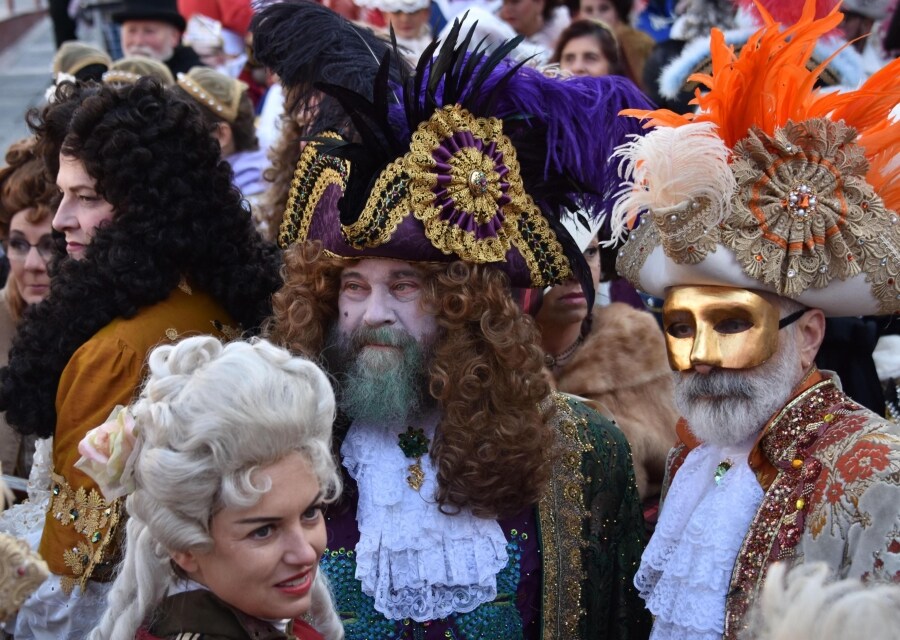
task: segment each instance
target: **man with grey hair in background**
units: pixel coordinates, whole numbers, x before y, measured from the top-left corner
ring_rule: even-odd
[[[627,185],[613,212],[613,229],[632,227],[635,210],[645,215],[620,252],[617,268],[640,290],[664,298],[663,321],[670,365],[676,373],[676,403],[683,416],[677,428],[680,441],[670,454],[660,519],[634,580],[655,619],[652,640],[741,638],[749,610],[772,562],[823,562],[837,578],[900,581],[900,427],[859,405],[842,391],[837,375],[816,369],[814,358],[823,340],[826,316],[887,315],[900,311],[900,190],[890,187],[900,176],[889,160],[899,152],[897,137],[874,139],[871,134],[885,128],[899,88],[871,82],[856,93],[820,96],[812,90],[820,70],[805,64],[814,49],[811,42],[840,23],[839,12],[816,21],[810,5],[798,25],[785,31],[774,21],[750,38],[759,46],[744,47],[738,56],[724,49],[724,36],[713,30],[713,72],[703,80],[708,92],[697,92],[698,113],[682,116],[669,111],[629,112],[656,126],[649,134],[620,148]],[[884,70],[895,78],[900,66],[897,60]],[[781,87],[790,87],[791,95],[777,95]]]
[[[113,14],[114,21],[120,25],[120,34],[122,50],[126,56],[145,56],[166,64],[175,78],[180,73],[186,73],[196,66],[204,66],[194,49],[181,43],[182,35],[186,27],[186,21],[178,11],[175,0],[125,0],[120,10]]]

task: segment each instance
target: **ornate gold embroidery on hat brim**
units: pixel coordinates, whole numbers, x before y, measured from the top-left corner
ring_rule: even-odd
[[[353,247],[360,250],[377,247],[389,242],[398,227],[409,214],[412,208],[408,188],[408,177],[404,170],[404,158],[401,157],[388,165],[378,177],[362,212],[356,221],[348,225],[342,225],[342,233],[345,240]]]
[[[723,244],[732,250],[746,273],[772,287],[780,296],[795,297],[810,288],[824,288],[834,279],[847,280],[863,271],[884,313],[900,310],[900,231],[897,214],[885,210],[883,203],[865,179],[867,164],[861,147],[855,143],[857,132],[844,124],[824,119],[813,119],[798,123],[789,123],[770,137],[757,129],[735,146],[735,158],[732,165],[738,184],[733,201],[733,214],[724,222],[721,233]]]
[[[717,249],[719,240],[718,211],[714,211],[707,199],[685,201],[678,205],[647,213],[638,228],[629,234],[628,240],[619,251],[616,270],[640,289],[639,275],[647,258],[657,246],[662,245],[665,255],[676,264],[698,264]]]
[[[319,145],[312,141],[306,145],[296,166],[279,234],[279,245],[284,249],[297,242],[304,242],[307,238],[312,217],[319,202],[330,185],[337,185],[343,190],[346,183],[346,178],[350,163],[318,154]],[[327,132],[318,136],[322,138],[342,139],[337,133]]]
[[[527,265],[533,286],[544,286],[561,282],[571,276],[571,269],[560,244],[538,207],[524,190],[513,145],[502,132],[502,122],[497,119],[477,118],[458,105],[451,105],[439,110],[413,134],[409,152],[389,165],[378,178],[362,212],[355,222],[343,227],[344,236],[350,245],[360,249],[375,247],[389,242],[401,222],[412,213],[424,226],[425,235],[439,251],[475,263],[504,263],[508,251],[515,246]],[[481,238],[442,218],[433,189],[437,181],[432,154],[442,141],[459,132],[468,132],[489,144],[494,142],[508,171],[503,178],[508,184],[506,195],[510,201],[497,209],[496,201],[501,195],[499,185],[500,177],[486,157],[473,148],[464,148],[452,156],[454,180],[448,188],[453,191],[454,200],[481,225],[498,215],[502,223],[495,237]],[[485,183],[482,193],[476,194],[469,190],[470,175],[480,173]]]
[[[83,589],[97,566],[107,561],[106,552],[113,538],[119,520],[123,499],[106,502],[96,489],[91,488],[89,492],[82,486],[75,491],[63,477],[55,473],[50,473],[53,482],[49,514],[63,526],[72,526],[85,539],[79,540],[76,547],[63,551],[63,559],[66,565],[72,572],[72,576],[62,576],[61,585],[66,594],[70,594],[76,584]]]

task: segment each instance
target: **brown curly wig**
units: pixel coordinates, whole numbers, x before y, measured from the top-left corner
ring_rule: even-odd
[[[464,507],[481,517],[508,517],[537,502],[548,480],[554,451],[551,403],[544,402],[552,392],[543,372],[543,359],[538,332],[531,318],[524,316],[511,298],[505,274],[490,267],[456,262],[420,265],[425,270],[422,304],[435,309],[442,336],[437,340],[430,369],[430,391],[442,412],[441,423],[430,453],[437,469],[438,488],[436,498],[443,511],[453,513]],[[320,357],[329,329],[337,319],[340,273],[349,262],[325,255],[316,242],[293,246],[285,252],[284,286],[273,298],[274,314],[267,329],[270,339],[308,357]]]

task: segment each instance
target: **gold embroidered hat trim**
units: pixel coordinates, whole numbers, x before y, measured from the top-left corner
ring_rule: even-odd
[[[310,225],[322,198],[329,186],[335,185],[343,193],[349,171],[349,162],[330,156],[319,153],[320,142],[309,141],[303,150],[297,164],[291,184],[288,200],[279,232],[278,241],[280,248],[285,249],[295,243],[308,241]],[[342,140],[341,136],[332,132],[325,132],[317,137],[324,139]]]
[[[340,224],[341,239],[354,251],[342,257],[391,256],[391,244],[421,235],[434,249],[434,255],[413,256],[398,250],[395,257],[417,261],[433,261],[441,255],[480,264],[493,263],[503,268],[512,255],[517,255],[527,270],[530,286],[541,287],[562,282],[572,276],[572,270],[558,238],[537,205],[524,190],[514,147],[503,133],[501,120],[478,118],[456,104],[439,109],[415,131],[408,153],[388,165],[377,177],[360,216],[350,224]],[[347,185],[351,163],[321,152],[324,141],[313,140],[306,145],[296,168],[279,237],[279,246],[323,238],[310,237],[314,217],[332,215],[338,224],[336,212],[324,212],[320,206],[328,188],[334,185],[342,194]],[[318,139],[342,140],[336,133],[321,134]],[[341,246],[325,246],[331,252],[342,255]],[[449,145],[454,151],[441,153]]]

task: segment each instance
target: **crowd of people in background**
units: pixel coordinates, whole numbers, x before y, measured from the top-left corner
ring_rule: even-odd
[[[56,48],[44,104],[24,114],[32,135],[6,149],[0,175],[0,472],[0,504],[0,638],[39,639],[495,640],[889,638],[896,636],[900,573],[900,83],[900,9],[892,0],[125,0],[96,8],[101,37],[83,38],[81,2],[49,0]]]

